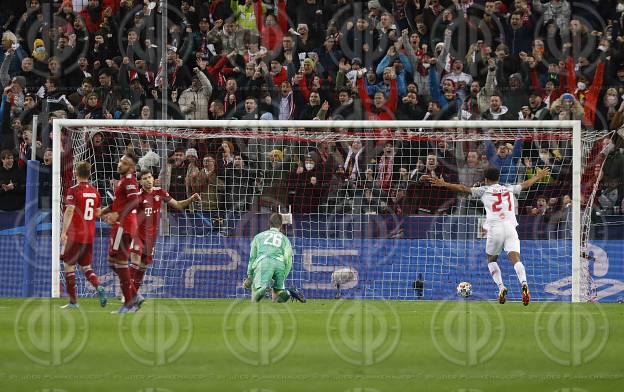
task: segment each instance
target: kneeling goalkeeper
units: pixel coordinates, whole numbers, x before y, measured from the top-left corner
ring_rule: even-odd
[[[244,287],[252,290],[252,302],[259,302],[265,295],[270,280],[273,280],[272,292],[273,300],[277,302],[285,302],[290,298],[305,302],[304,294],[296,288],[285,289],[285,280],[292,267],[293,251],[289,239],[281,232],[282,224],[282,216],[278,213],[273,213],[268,220],[270,229],[256,235],[251,244],[250,258],[247,270],[247,277],[244,282]]]

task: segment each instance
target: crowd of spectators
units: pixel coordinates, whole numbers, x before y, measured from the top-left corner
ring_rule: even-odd
[[[0,209],[22,209],[24,197],[24,163],[31,155],[33,116],[38,114],[36,154],[41,161],[41,206],[49,206],[51,150],[50,121],[55,118],[118,119],[396,120],[522,120],[579,119],[586,129],[619,129],[624,122],[624,0],[592,0],[577,3],[564,0],[297,0],[168,0],[167,38],[161,37],[162,3],[145,0],[68,0],[60,1],[18,0],[5,4],[1,13],[0,85],[2,89],[1,129]],[[242,211],[290,204],[297,213],[323,211],[365,213],[429,214],[471,211],[476,201],[443,192],[417,180],[425,173],[472,186],[482,180],[482,169],[489,164],[501,168],[501,182],[516,182],[533,175],[536,167],[551,167],[551,173],[523,200],[520,213],[538,215],[561,214],[570,203],[571,149],[567,142],[414,142],[395,137],[387,129],[389,141],[336,143],[253,142],[247,139],[185,140],[162,144],[105,132],[90,132],[85,143],[97,171],[111,176],[94,179],[106,199],[117,157],[130,147],[140,156],[139,166],[153,169],[173,197],[183,199],[191,192],[202,193],[201,210],[214,211],[214,219],[223,219],[220,210]],[[620,211],[624,194],[624,159],[619,136],[604,142],[606,162],[598,204],[601,211]],[[71,159],[71,145],[62,152]]]

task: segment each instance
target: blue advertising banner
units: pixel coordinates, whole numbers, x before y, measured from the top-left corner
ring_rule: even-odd
[[[334,271],[350,271],[350,278],[341,285],[342,297],[398,300],[445,299],[454,296],[457,282],[466,281],[472,282],[475,298],[495,298],[496,288],[489,275],[485,261],[484,240],[396,239],[311,240],[295,237],[293,241],[295,252],[293,270],[287,283],[303,288],[309,298],[333,298],[337,290],[331,279]],[[246,272],[251,237],[234,238],[210,236],[185,236],[181,237],[161,237],[156,250],[154,263],[148,271],[142,291],[148,296],[202,298],[226,298],[241,297],[247,294],[240,286]],[[522,244],[522,259],[526,267],[534,299],[539,300],[554,300],[569,301],[571,290],[571,242],[567,240],[524,240]],[[0,296],[21,296],[22,284],[30,284],[32,296],[50,296],[50,258],[51,240],[49,236],[40,236],[34,245],[38,252],[32,263],[32,273],[29,282],[22,282],[23,237],[19,235],[0,235]],[[624,240],[609,240],[590,244],[590,268],[599,301],[615,301],[624,294]],[[105,257],[109,239],[100,237],[96,241],[94,267],[111,296],[119,292],[116,280],[107,267]],[[519,287],[513,268],[502,255],[499,261],[511,299],[519,299]],[[79,277],[79,292],[91,296],[94,291],[84,285],[84,279]],[[415,289],[417,281],[422,282],[422,290]]]

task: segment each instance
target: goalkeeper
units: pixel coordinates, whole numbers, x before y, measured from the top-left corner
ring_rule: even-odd
[[[252,289],[252,302],[259,302],[265,295],[270,280],[273,280],[272,292],[273,300],[277,302],[285,302],[290,298],[305,302],[305,298],[302,292],[295,288],[285,290],[285,280],[292,267],[293,251],[289,239],[281,232],[282,224],[282,216],[278,213],[273,213],[269,219],[270,229],[256,235],[252,241],[249,261],[246,278],[243,285],[247,289]]]

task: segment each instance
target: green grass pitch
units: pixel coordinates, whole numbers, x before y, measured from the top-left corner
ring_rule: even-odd
[[[355,392],[412,391],[550,391],[568,392],[621,391],[624,386],[624,304],[602,304],[533,303],[527,307],[511,302],[504,305],[483,301],[386,302],[382,301],[315,301],[281,304],[267,302],[255,305],[243,300],[192,300],[148,299],[139,313],[120,316],[109,313],[119,305],[116,300],[103,310],[94,299],[82,299],[80,310],[60,310],[63,300],[33,299],[0,299],[0,391],[128,391],[161,392],[202,391],[351,391]]]

